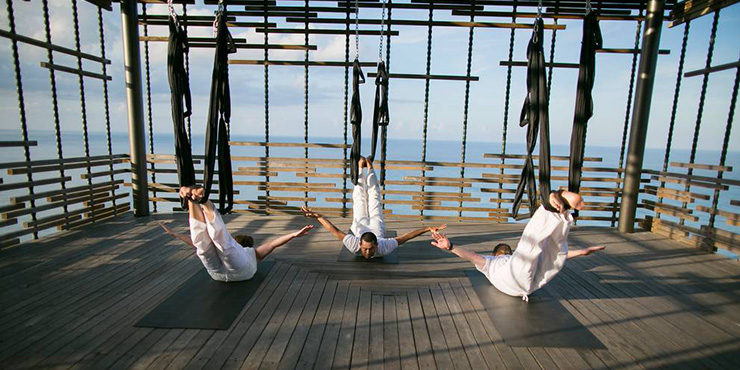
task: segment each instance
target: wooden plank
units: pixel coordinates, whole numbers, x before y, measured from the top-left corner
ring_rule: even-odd
[[[396,314],[399,336],[399,348],[400,364],[402,369],[419,369],[419,366],[417,358],[417,352],[415,346],[414,333],[411,320],[408,299],[407,295],[395,295],[396,310]]]
[[[452,354],[445,339],[446,334],[443,329],[440,317],[439,317],[429,289],[418,289],[418,295],[420,299],[423,310],[423,317],[427,324],[428,329],[435,361],[437,368],[442,368],[449,369],[453,368]],[[455,364],[462,359],[456,358],[455,357]],[[463,367],[469,367],[469,363],[468,365]]]
[[[39,166],[9,168],[6,172],[10,175],[18,175],[30,173],[34,174],[39,173],[54,171],[67,170],[83,168],[89,168],[101,166],[109,166],[129,162],[129,160],[125,158],[121,158],[117,159],[80,162],[76,162],[60,164]]]
[[[457,298],[452,292],[448,282],[444,282],[433,288],[432,292],[435,297],[435,301],[440,301],[439,307],[447,308],[447,316],[450,317],[460,337],[461,345],[473,369],[481,369],[487,367],[487,363],[483,356],[469,324],[463,314],[460,304],[457,300]]]
[[[316,363],[318,354],[327,322],[330,310],[333,302],[337,287],[337,281],[332,281],[326,283],[322,293],[317,293],[317,299],[320,298],[320,302],[318,302],[318,308],[315,308],[311,314],[312,321],[310,330],[308,331],[306,339],[303,343],[298,343],[302,348],[298,347],[298,352],[293,360],[298,362],[298,368],[311,368]],[[281,367],[286,368],[294,368],[290,366],[284,366],[281,362]],[[322,275],[322,279],[327,277]]]
[[[81,179],[86,180],[89,178],[92,179],[92,178],[108,176],[113,176],[126,173],[130,173],[132,169],[128,168],[123,168],[121,169],[120,169],[109,171],[94,172],[89,174],[85,173],[81,174],[80,177]]]
[[[731,200],[730,203],[732,206],[736,206],[740,207],[740,200]]]
[[[330,308],[328,319],[326,325],[314,366],[317,369],[327,369],[332,368],[335,352],[338,346],[338,340],[340,337],[340,332],[348,293],[349,283],[345,281],[342,281],[337,284],[336,292]]]
[[[482,158],[507,159],[526,159],[527,156],[523,154],[508,154],[504,155],[496,153],[485,153]],[[551,160],[556,161],[569,161],[570,157],[568,156],[563,156],[551,155]],[[584,157],[584,162],[602,162],[604,158],[596,157]],[[539,155],[532,155],[533,160],[539,160]]]
[[[458,81],[479,81],[480,78],[477,76],[469,76],[447,75],[418,74],[404,73],[389,73],[387,78],[394,79],[401,79],[424,80],[435,80]],[[377,73],[373,72],[369,72],[366,77],[372,78],[377,77]]]
[[[112,77],[110,76],[78,69],[68,67],[56,64],[49,63],[45,62],[40,62],[40,66],[44,68],[51,69],[57,71],[64,72],[77,75],[108,81],[112,81]]]
[[[66,176],[64,177],[52,178],[48,179],[20,182],[14,183],[0,184],[0,191],[12,190],[40,186],[61,183],[71,181],[71,177]]]
[[[301,35],[306,34],[306,29],[274,28],[256,28],[255,32],[259,33],[280,34],[299,34]],[[389,31],[379,30],[359,29],[361,30],[353,30],[350,34],[356,33],[362,36],[378,36],[382,35],[389,36],[398,36],[400,32],[393,30]],[[320,29],[312,28],[308,30],[307,34],[334,35],[344,35],[348,34],[347,31],[340,29]],[[375,64],[370,65],[375,67]]]
[[[74,157],[61,159],[57,159],[35,160],[28,162],[24,161],[16,162],[10,162],[0,163],[0,169],[4,169],[16,167],[37,166],[81,162],[89,160],[94,161],[105,159],[129,158],[128,154],[118,154],[114,155],[105,155],[85,157]]]
[[[677,162],[670,162],[670,167],[688,168],[695,169],[707,170],[718,171],[729,172],[733,170],[733,166],[721,166],[717,165],[699,164],[695,163]]]
[[[398,325],[396,297],[389,295],[382,296],[383,302],[383,354],[382,369],[401,369],[399,327]]]
[[[356,324],[357,320],[358,305],[360,293],[360,287],[352,285],[349,288],[346,302],[344,308],[339,336],[334,356],[333,364],[333,368],[341,368],[345,369],[350,367],[355,339],[355,332],[357,328]]]
[[[9,147],[28,147],[37,146],[39,142],[35,141],[0,141],[0,148]],[[0,34],[1,36],[3,32],[8,32],[6,31],[0,30]]]
[[[651,176],[651,179],[657,181],[671,183],[708,188],[718,190],[729,190],[729,186],[725,185],[719,185],[711,183],[701,182],[678,178],[674,178],[659,176]]]
[[[725,185],[740,186],[740,180],[736,180],[724,178],[693,175],[679,173],[658,171],[647,171],[647,170],[643,173],[648,173],[659,176],[663,177],[667,177],[678,178],[687,180],[692,181],[711,183],[719,185]]]
[[[60,46],[14,33],[4,30],[0,30],[0,36],[13,40],[35,46],[47,49],[69,55],[105,64],[111,64],[110,60],[96,56]]]
[[[349,148],[352,146],[347,144],[323,143],[301,143],[279,142],[257,142],[235,141],[229,141],[229,144],[233,146],[263,147],[282,147],[305,148],[334,148],[341,149]]]
[[[368,369],[378,369],[382,370],[385,355],[384,350],[384,335],[383,337],[384,327],[383,322],[384,296],[377,294],[371,294],[370,311],[370,319],[369,328],[370,326],[367,366]]]
[[[740,220],[740,214],[719,210],[704,206],[700,205],[696,205],[696,210],[710,214],[713,214],[718,215],[724,217],[728,219],[736,220]]]
[[[473,186],[469,183],[447,182],[426,182],[408,181],[404,181],[386,180],[385,184],[388,185],[418,186],[433,187],[461,187],[466,188]]]
[[[257,65],[262,66],[266,65],[271,66],[294,66],[327,67],[351,67],[352,63],[341,61],[307,61],[309,62],[292,60],[256,60],[234,59],[229,59],[227,64],[234,65]],[[376,67],[376,62],[360,62],[361,67]],[[292,33],[305,34],[301,31],[299,32],[278,32],[281,33]],[[314,28],[311,33],[318,33],[313,31],[326,31],[324,30],[316,30]],[[283,31],[294,31],[292,30],[280,30]]]
[[[420,369],[431,369],[437,367],[433,354],[433,350],[429,333],[427,328],[425,316],[420,299],[419,293],[415,290],[407,293],[407,297],[409,304],[409,311],[414,340],[416,347],[416,351]],[[451,365],[451,360],[449,364]]]
[[[361,289],[359,299],[356,318],[354,341],[351,354],[351,367],[361,369],[367,368],[369,360],[370,332],[371,312],[371,292],[365,289]]]
[[[389,25],[410,26],[456,27],[467,28],[494,28],[517,29],[533,29],[533,24],[508,23],[494,22],[476,22],[454,21],[434,21],[393,19],[384,20],[374,19],[359,19],[327,18],[309,18],[308,20],[304,17],[290,17],[285,20],[290,23],[302,23],[307,22],[310,24],[349,24],[356,21],[360,24],[369,25],[380,25],[382,21]],[[551,24],[545,24],[543,28],[562,30],[566,29],[565,25]]]

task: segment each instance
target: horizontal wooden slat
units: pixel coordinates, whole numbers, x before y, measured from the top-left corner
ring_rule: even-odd
[[[255,167],[243,166],[245,167],[238,167],[237,170],[242,171],[258,171],[256,172],[263,171],[291,172],[306,172],[313,173],[317,169],[309,165],[298,167],[292,167],[294,166],[299,166],[295,164],[271,164],[271,165]]]
[[[69,73],[102,80],[112,81],[112,77],[110,76],[78,69],[68,67],[60,65],[44,62],[40,62],[40,66],[44,68],[51,69],[57,71]]]
[[[702,176],[695,175],[691,175],[679,173],[658,171],[642,171],[645,173],[651,173],[649,174],[665,177],[679,178],[694,181],[712,183],[720,185],[727,185],[740,186],[740,180],[736,180],[723,178]]]
[[[277,142],[256,142],[234,141],[229,141],[229,144],[233,146],[239,146],[262,147],[284,147],[307,148],[350,148],[351,145],[340,144],[330,143],[299,143]]]
[[[656,207],[660,207],[664,209],[667,209],[672,210],[678,212],[682,212],[686,214],[693,214],[693,210],[689,208],[685,208],[661,202],[658,202],[647,199],[643,199],[641,203],[647,205],[645,206]]]
[[[242,185],[265,186],[287,186],[291,187],[312,188],[333,188],[337,185],[333,183],[312,183],[294,182],[290,182],[268,181],[270,182],[262,181],[234,181],[234,185]]]
[[[3,213],[16,210],[25,208],[26,204],[25,203],[21,203],[11,202],[11,204],[7,205],[0,206],[0,213]]]
[[[728,172],[733,170],[733,167],[729,166],[709,165],[705,164],[701,164],[681,162],[670,162],[669,167],[689,168],[706,170],[723,171]]]
[[[480,77],[476,76],[445,75],[420,74],[398,73],[389,73],[388,76],[391,79],[401,79],[424,80],[435,80],[458,81],[479,81]],[[377,77],[377,72],[369,72],[367,75],[368,78],[372,78]]]
[[[263,65],[267,64],[269,66],[301,66],[324,67],[351,67],[353,62],[335,61],[314,61],[286,60],[269,60],[266,62],[262,60],[229,59],[227,64],[236,65]],[[361,67],[376,67],[377,63],[375,62],[360,62]]]
[[[286,192],[317,192],[340,193],[351,193],[352,191],[351,189],[327,188],[316,188],[294,187],[270,186],[259,186],[257,190],[262,190]]]
[[[63,194],[67,193],[70,194],[76,192],[83,191],[91,189],[97,189],[103,187],[109,187],[113,185],[120,185],[124,183],[124,180],[119,180],[97,183],[91,185],[85,185],[63,189],[56,190],[43,192],[32,195],[27,195],[15,197],[11,197],[10,200],[11,203],[20,203],[28,201],[34,199],[40,199],[44,198]]]
[[[545,65],[546,68],[559,68],[576,69],[580,68],[580,64],[576,63],[554,62],[552,63],[546,62]],[[523,67],[527,67],[528,62],[524,61],[512,61],[504,60],[499,62],[499,66]]]
[[[485,158],[490,158],[501,159],[503,158],[508,159],[526,159],[526,155],[512,154],[503,155],[496,153],[486,153],[482,156]],[[602,162],[604,158],[596,157],[584,157],[583,162]],[[569,156],[551,156],[551,160],[558,160],[567,161],[570,159]],[[533,160],[539,160],[539,155],[532,155]]]
[[[3,147],[28,147],[37,146],[39,142],[35,141],[0,141],[0,148]]]
[[[393,185],[416,186],[420,186],[431,187],[435,186],[442,187],[469,187],[473,186],[469,183],[447,182],[427,182],[405,181],[394,181],[388,180],[384,183],[387,185]]]
[[[111,64],[110,60],[89,54],[81,52],[42,41],[9,32],[5,30],[0,30],[0,36],[13,40],[35,46],[48,49],[65,54],[81,58],[106,64]]]
[[[89,216],[78,221],[69,224],[69,226],[61,225],[57,228],[61,230],[73,229],[87,225],[91,223],[105,220],[110,218],[115,217],[116,213],[120,216],[130,210],[130,206],[127,202],[126,204],[117,205],[115,209],[112,207],[104,209],[98,212],[96,212],[94,216]]]
[[[417,215],[405,215],[391,214],[386,216],[386,218],[391,219],[423,220],[450,222],[461,221],[484,222],[505,222],[507,219],[504,217],[476,217],[464,216],[460,217],[452,216],[424,215],[425,216]]]
[[[704,206],[700,205],[696,205],[696,207],[695,207],[697,211],[704,212],[709,214],[713,214],[724,217],[730,219],[736,220],[740,220],[740,214],[738,214],[721,210],[716,209],[716,210],[709,207]]]
[[[105,190],[94,190],[91,194],[90,192],[84,193],[77,193],[65,200],[61,200],[41,205],[37,205],[33,208],[28,208],[7,212],[2,214],[2,219],[6,219],[13,218],[33,213],[37,213],[54,209],[61,209],[63,207],[85,202],[91,199],[97,200],[94,198],[108,191]],[[129,194],[120,194],[119,197],[127,197]]]
[[[12,162],[0,163],[0,169],[31,166],[40,166],[58,164],[62,164],[79,162],[94,161],[108,159],[130,158],[127,154],[117,154],[113,155],[105,155],[85,157],[74,157],[59,159],[55,159],[35,160],[28,162],[24,161],[18,162]]]
[[[695,216],[686,214],[682,212],[671,209],[666,209],[658,206],[652,208],[654,212],[667,215],[678,218],[694,222],[698,222],[699,218]]]
[[[64,193],[51,196],[47,197],[47,201],[51,202],[55,202],[60,201],[65,199],[65,197],[68,199],[82,197],[96,196],[102,193],[106,193],[113,192],[120,187],[117,185],[110,185],[108,186],[102,186],[91,188],[85,188],[84,190],[80,190],[72,192],[68,192]]]
[[[18,219],[14,218],[10,219],[8,219],[6,220],[0,221],[0,228],[16,224],[18,223]]]
[[[684,73],[684,77],[691,77],[704,75],[717,72],[733,69],[740,67],[740,61],[732,62],[698,70],[688,72]]]
[[[64,182],[71,181],[71,177],[67,176],[65,177],[53,178],[40,180],[36,180],[29,182],[25,182],[2,184],[0,186],[0,191],[12,190],[45,185],[60,183]]]
[[[471,194],[467,193],[451,192],[429,191],[415,191],[403,190],[387,189],[382,191],[382,194],[391,195],[397,195],[420,196],[452,196],[471,197]]]
[[[697,181],[693,181],[685,179],[668,177],[660,176],[651,176],[652,179],[658,181],[670,183],[680,184],[700,187],[714,189],[723,190],[727,190],[730,188],[725,185],[719,185],[712,183],[701,182]]]
[[[740,200],[732,200],[731,199],[730,204],[733,206],[740,206]]]
[[[0,249],[2,249],[14,246],[20,244],[20,239],[18,238],[14,238],[16,239],[12,239],[1,241],[0,242]]]
[[[414,206],[411,208],[415,210],[436,211],[452,211],[461,212],[459,211],[468,212],[476,212],[499,213],[508,213],[510,210],[503,208],[498,208],[476,207],[468,207],[446,206],[426,206],[422,207],[418,206]]]
[[[529,19],[538,17],[538,14],[534,12],[527,12],[517,11],[516,13],[509,11],[471,11],[467,9],[461,10],[453,10],[452,14],[458,16],[468,16],[473,15],[477,17],[501,17],[510,18],[514,16],[518,18],[527,18]],[[579,20],[584,19],[585,15],[583,14],[560,14],[559,12],[543,11],[539,16],[548,19],[572,19]],[[610,15],[600,14],[596,19],[611,21],[615,20],[628,21],[640,21],[644,20],[645,16],[619,15]]]
[[[310,202],[316,201],[317,198],[313,197],[291,197],[269,196],[271,197],[263,196],[258,196],[258,199],[261,200],[280,201],[285,202],[289,201]]]
[[[649,185],[645,185],[644,188],[649,189],[658,194],[670,194],[676,197],[692,199],[692,203],[694,199],[709,200],[712,198],[709,195],[686,191],[668,188]]]
[[[715,228],[711,228],[705,225],[701,226],[701,230],[704,236],[720,242],[724,244],[732,245],[736,245],[740,249],[740,234],[735,233],[725,230]]]
[[[123,169],[118,169],[110,171],[94,172],[89,174],[85,173],[84,173],[80,175],[81,179],[85,180],[99,177],[112,176],[131,172],[131,168],[121,168]]]
[[[352,34],[350,35],[358,34],[362,36],[378,36],[382,35],[387,36],[398,36],[399,32],[394,30],[388,31],[362,29],[358,30],[352,30],[348,33],[346,30],[338,29],[320,29],[312,28],[308,30],[308,34],[335,35],[343,35]],[[302,35],[306,33],[306,30],[302,29],[276,28],[256,28],[256,33],[285,34],[297,34]]]
[[[10,168],[6,171],[10,175],[18,175],[30,173],[38,173],[65,170],[93,167],[106,166],[114,165],[128,162],[128,159],[121,158],[117,159],[92,161],[88,162],[79,162],[51,165],[24,167]]]
[[[294,176],[301,178],[350,178],[350,176],[348,173],[347,175],[339,173],[340,174],[324,173],[308,172],[300,173],[302,172],[297,172]]]
[[[431,201],[453,201],[474,202],[480,202],[482,198],[473,198],[468,195],[468,197],[460,196],[435,196],[412,196],[412,199],[416,200]]]

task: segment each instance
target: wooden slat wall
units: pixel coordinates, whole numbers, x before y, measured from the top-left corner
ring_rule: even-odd
[[[740,181],[727,178],[727,174],[732,171],[732,167],[690,163],[671,162],[667,172],[651,171],[643,171],[651,177],[651,183],[644,186],[642,190],[645,195],[641,201],[640,207],[654,212],[646,220],[643,226],[647,229],[685,244],[710,251],[720,248],[735,253],[740,253],[740,203],[728,198],[733,191],[737,191],[740,186]],[[713,206],[716,197],[717,207]],[[689,175],[690,170],[696,172]],[[714,222],[710,221],[714,216]]]
[[[10,162],[0,163],[0,167],[6,171],[0,190],[0,197],[7,199],[8,205],[0,207],[0,248],[12,247],[30,238],[32,234],[49,233],[53,229],[71,229],[112,217],[118,216],[129,211],[129,193],[123,187],[125,175],[130,172],[128,155],[122,155],[86,157],[44,160],[33,160],[29,162]],[[28,181],[28,174],[33,175],[33,181]],[[60,176],[60,170],[65,171],[65,176]]]
[[[514,194],[524,162],[525,155],[487,154],[476,162],[451,162],[400,160],[387,160],[386,165],[386,180],[383,194],[386,218],[451,221],[471,221],[508,222],[512,220],[510,212]],[[349,163],[342,159],[334,159],[339,155],[317,154],[308,158],[273,155],[268,158],[250,155],[260,148],[291,148],[297,152],[307,148],[314,152],[341,154],[346,148],[344,144],[261,142],[231,142],[235,191],[242,195],[236,196],[234,211],[238,213],[282,214],[298,215],[302,206],[306,205],[329,216],[352,216],[352,186],[344,172]],[[620,169],[599,166],[602,158],[585,158],[583,193],[589,204],[580,216],[579,221],[616,221],[619,204],[615,199],[621,188],[622,177]],[[150,155],[147,160],[155,166],[149,170],[157,175],[158,184],[150,184],[151,201],[172,203],[172,210],[180,210],[179,200],[172,193],[176,192],[174,156],[168,155]],[[552,180],[554,189],[567,184],[568,156],[552,156]],[[202,173],[200,157],[196,156],[196,172]],[[458,170],[466,167],[466,178],[460,178]],[[380,162],[374,165],[379,176]],[[529,213],[525,204],[521,213]]]

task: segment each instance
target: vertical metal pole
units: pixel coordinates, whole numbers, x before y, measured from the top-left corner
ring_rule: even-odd
[[[146,165],[145,132],[141,74],[139,46],[139,39],[137,15],[137,2],[133,0],[121,0],[122,29],[124,54],[125,80],[128,110],[129,137],[132,174],[133,208],[135,216],[149,216],[147,169]]]
[[[641,51],[640,61],[634,108],[632,115],[629,146],[618,228],[623,233],[633,233],[637,206],[649,115],[662,27],[665,0],[649,0],[646,24]]]

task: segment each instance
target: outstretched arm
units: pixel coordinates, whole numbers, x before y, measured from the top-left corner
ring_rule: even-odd
[[[302,211],[304,212],[305,217],[317,219],[321,224],[325,228],[331,232],[334,236],[342,241],[347,234],[341,231],[333,225],[330,221],[320,214],[316,212],[313,212],[310,208],[306,207],[302,207]]]
[[[447,227],[446,223],[437,227],[427,227],[415,230],[410,232],[394,238],[397,242],[399,246],[427,232],[437,232]]]
[[[168,227],[161,221],[159,221],[159,225],[165,230],[166,234],[170,235],[178,239],[191,246],[195,247],[189,235],[182,234],[178,234],[173,231]]]
[[[275,249],[284,245],[293,239],[299,237],[306,235],[312,228],[313,230],[313,225],[308,225],[297,231],[290,233],[284,235],[267,242],[255,248],[255,253],[258,260],[262,260],[268,255]]]
[[[481,269],[485,266],[486,260],[482,255],[458,246],[454,246],[452,242],[443,234],[436,232],[432,232],[432,236],[435,240],[431,244],[436,247],[445,250],[447,250],[461,258],[471,262],[477,267],[475,268]]]
[[[592,253],[605,249],[605,246],[601,245],[599,246],[595,246],[583,249],[570,251],[567,252],[567,259],[571,259],[592,254]]]

